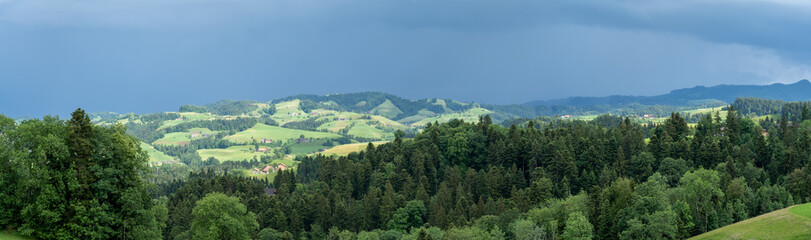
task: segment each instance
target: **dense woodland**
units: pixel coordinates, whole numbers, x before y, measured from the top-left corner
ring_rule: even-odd
[[[204,162],[202,169],[181,180],[166,177],[156,185],[146,183],[146,177],[173,172],[146,171],[146,153],[138,151],[138,140],[125,134],[124,126],[103,127],[93,126],[80,110],[68,122],[50,117],[18,123],[0,116],[0,185],[9,186],[0,191],[0,226],[23,235],[48,239],[123,238],[148,239],[683,239],[760,214],[811,200],[811,120],[804,115],[754,122],[742,116],[734,104],[723,119],[718,115],[706,114],[691,128],[680,114],[673,114],[662,124],[644,126],[622,118],[606,116],[590,121],[565,121],[533,122],[505,127],[494,124],[488,115],[473,124],[457,120],[431,124],[410,139],[398,132],[394,141],[342,157],[323,156],[299,157],[296,170],[280,172],[272,182],[227,174],[229,168],[238,168],[240,163]]]

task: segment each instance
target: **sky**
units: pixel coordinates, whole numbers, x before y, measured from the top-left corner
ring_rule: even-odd
[[[90,112],[144,113],[176,110],[182,104],[203,104],[225,99],[266,101],[291,95],[380,91],[411,99],[444,98],[492,104],[509,104],[574,96],[655,95],[698,85],[791,83],[811,76],[811,2],[784,0],[757,1],[581,0],[553,1],[539,0],[106,0],[0,0],[0,115],[39,117],[49,114],[65,116],[79,106]]]

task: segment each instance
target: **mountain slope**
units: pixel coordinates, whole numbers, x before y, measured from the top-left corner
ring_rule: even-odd
[[[645,105],[684,105],[700,103],[703,101],[714,100],[719,100],[728,103],[730,103],[739,97],[751,97],[773,99],[787,101],[806,101],[811,99],[811,83],[807,80],[802,80],[792,84],[787,84],[777,83],[769,85],[719,85],[710,87],[698,86],[691,88],[680,89],[674,90],[667,94],[655,96],[622,96],[618,95],[603,97],[571,97],[567,98],[543,101],[534,101],[526,103],[524,105],[539,106],[549,106],[556,105],[575,106],[627,104],[637,103]]]

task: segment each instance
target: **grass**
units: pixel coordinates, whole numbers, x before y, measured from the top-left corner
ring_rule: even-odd
[[[28,240],[28,238],[26,238],[15,235],[8,233],[0,232],[0,240]]]
[[[196,151],[204,161],[205,160],[212,156],[222,162],[227,161],[238,161],[249,160],[256,156],[258,160],[262,155],[271,155],[271,153],[256,152],[252,150],[253,146],[251,145],[243,145],[239,146],[232,146],[228,148],[224,149],[200,149]]]
[[[387,118],[393,118],[402,113],[403,113],[400,109],[395,106],[390,100],[386,99],[387,100],[383,103],[377,106],[371,110],[371,113],[383,116]]]
[[[155,148],[150,145],[142,142],[140,146],[143,149],[147,151],[150,158],[150,162],[161,162],[165,161],[174,160],[174,158],[154,149]]]
[[[356,152],[367,149],[368,143],[355,143],[353,144],[348,144],[336,146],[326,150],[321,154],[328,155],[337,155],[342,156],[347,155],[352,152]],[[386,141],[379,141],[377,142],[372,142],[375,146],[387,143]]]
[[[202,120],[212,120],[218,118],[210,113],[182,112],[184,113],[182,113],[178,113],[184,118],[181,120],[168,120],[163,122],[163,124],[157,129],[161,129],[177,125],[181,123]]]
[[[298,154],[305,154],[314,153],[322,149],[329,148],[325,146],[322,145],[327,141],[323,140],[318,140],[320,141],[314,141],[306,143],[295,143],[290,145],[291,150],[291,154],[297,155]]]
[[[361,137],[370,138],[381,139],[385,139],[394,138],[394,134],[390,132],[387,133],[380,129],[370,126],[365,123],[357,123],[347,132],[349,136],[350,135]]]
[[[401,119],[398,121],[404,123],[408,124],[417,122],[427,118],[435,117],[438,115],[437,114],[433,112],[426,109],[422,109],[420,110],[419,110],[417,115],[409,116]]]
[[[458,119],[462,120],[466,122],[477,122],[479,117],[480,116],[488,114],[493,113],[492,111],[482,108],[472,108],[464,112],[459,113],[443,114],[438,116],[426,118],[412,124],[412,126],[423,126],[430,122],[431,123],[437,121],[441,123],[449,121],[453,119]]]
[[[169,133],[165,134],[163,138],[157,140],[152,144],[173,145],[183,145],[188,144],[191,140],[191,132],[199,132],[199,134],[205,134],[214,135],[218,133],[218,131],[212,131],[206,128],[193,128],[183,132],[179,132]],[[195,137],[200,138],[201,136]]]
[[[789,211],[790,213],[802,216],[809,218],[811,218],[811,203],[805,203],[807,204],[798,205],[789,209]]]
[[[270,126],[259,123],[253,127],[244,131],[239,132],[233,135],[223,138],[238,143],[250,143],[252,139],[260,140],[263,138],[267,138],[276,141],[286,141],[298,138],[303,135],[307,138],[340,138],[340,135],[332,133],[318,132],[295,129],[291,129],[274,126]]]
[[[750,239],[754,240],[765,239],[788,239],[790,240],[811,239],[811,203],[802,204],[764,214],[699,235],[690,239],[697,240],[734,239]]]

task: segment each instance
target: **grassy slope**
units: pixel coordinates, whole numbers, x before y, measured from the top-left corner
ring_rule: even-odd
[[[387,99],[385,102],[379,105],[373,109],[371,111],[372,114],[380,115],[389,118],[393,118],[402,113],[402,111],[397,107],[389,100]]]
[[[750,239],[754,240],[763,239],[811,239],[811,203],[802,204],[764,214],[696,236],[690,239],[697,240],[732,239]]]
[[[11,234],[10,233],[0,232],[0,240],[27,240],[27,238],[22,237]]]
[[[400,119],[401,120],[398,121],[403,123],[408,124],[420,121],[427,118],[435,117],[438,115],[437,114],[433,112],[426,109],[422,109],[418,111],[418,114]]]
[[[255,126],[246,130],[224,138],[225,139],[241,143],[250,143],[252,138],[258,141],[264,138],[272,139],[275,141],[286,141],[292,139],[299,138],[301,134],[308,138],[339,138],[342,136],[332,133],[318,132],[284,128],[275,126],[270,126],[260,123]]]
[[[435,117],[425,118],[419,121],[412,124],[412,125],[417,126],[422,126],[428,123],[432,123],[435,121],[441,122],[440,123],[449,121],[455,118],[458,119],[463,120],[466,122],[477,122],[479,117],[479,116],[487,114],[494,113],[492,111],[482,108],[473,108],[461,113],[443,114]]]
[[[262,155],[271,154],[271,153],[256,152],[252,150],[253,146],[247,145],[240,146],[232,146],[226,149],[202,149],[196,150],[200,156],[204,161],[210,157],[214,157],[220,161],[236,161],[249,160],[256,156],[258,160]]]
[[[323,145],[325,141],[323,140],[318,140],[320,141],[315,141],[307,143],[295,143],[291,145],[290,146],[291,150],[291,154],[305,154],[314,153],[318,151],[319,150],[328,148],[330,147],[323,146]]]
[[[183,112],[185,113],[179,113],[183,118],[183,120],[172,120],[164,121],[162,125],[161,125],[159,129],[161,129],[177,125],[181,123],[194,121],[201,120],[212,120],[217,118],[217,117],[209,113],[208,113]]]
[[[382,130],[376,128],[372,126],[368,125],[364,122],[359,122],[354,125],[347,133],[350,135],[361,137],[373,138],[377,139],[386,138],[386,139],[394,137],[393,133],[387,133]]]
[[[368,143],[355,143],[353,144],[348,144],[336,146],[326,150],[321,154],[328,155],[346,155],[352,152],[356,152],[358,151],[365,150],[368,145]],[[378,145],[386,143],[386,141],[381,141],[377,142],[373,142],[374,145]]]
[[[175,145],[181,145],[188,144],[191,140],[191,132],[200,132],[200,134],[208,134],[213,135],[219,133],[216,131],[212,131],[206,128],[193,128],[183,132],[179,132],[169,133],[165,134],[163,138],[157,140],[152,144]],[[195,138],[201,138],[199,136]]]
[[[150,158],[150,162],[160,162],[164,161],[173,160],[174,158],[154,149],[151,145],[142,142],[140,146],[140,147],[148,152]]]

